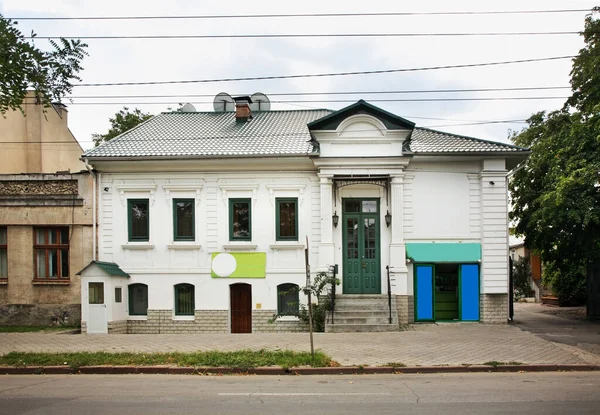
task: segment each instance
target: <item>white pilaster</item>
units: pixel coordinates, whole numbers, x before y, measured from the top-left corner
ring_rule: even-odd
[[[319,251],[318,270],[326,270],[329,264],[334,264],[335,260],[334,255],[332,212],[332,204],[333,200],[332,193],[333,184],[331,176],[320,175],[320,199],[321,207],[320,211],[321,217],[321,240],[319,244]],[[338,214],[341,218],[341,210]]]
[[[392,216],[391,229],[390,260],[390,277],[392,280],[392,294],[404,295],[408,294],[408,271],[406,265],[406,247],[403,232],[403,207],[404,173],[400,173],[392,175],[391,182],[391,201],[390,212]]]

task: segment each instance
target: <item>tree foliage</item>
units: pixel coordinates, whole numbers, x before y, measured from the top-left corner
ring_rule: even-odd
[[[111,126],[106,134],[93,134],[92,138],[96,147],[103,143],[108,141],[129,130],[152,117],[151,113],[144,113],[138,107],[130,111],[128,107],[124,107],[112,117],[109,120]]]
[[[22,105],[28,89],[34,89],[38,103],[48,106],[52,101],[59,101],[67,94],[72,93],[73,81],[80,81],[78,74],[82,69],[80,63],[87,54],[87,45],[79,40],[68,40],[61,38],[58,42],[49,40],[53,50],[43,51],[37,48],[32,40],[30,43],[16,27],[18,22],[4,18],[0,13],[0,114],[4,115],[9,110],[19,109],[23,112]],[[35,38],[35,32],[30,35]]]
[[[533,115],[528,121],[528,127],[512,137],[514,144],[532,149],[530,157],[515,173],[510,183],[513,206],[510,217],[517,222],[516,233],[525,236],[525,244],[539,253],[544,263],[544,281],[552,285],[552,289],[562,302],[579,302],[585,298],[585,270],[588,262],[600,257],[600,61],[600,23],[595,17],[596,10],[586,18],[584,33],[585,46],[574,60],[571,75],[572,95],[562,109],[548,114],[541,112]]]

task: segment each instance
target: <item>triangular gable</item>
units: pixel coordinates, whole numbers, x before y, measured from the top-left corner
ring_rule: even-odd
[[[325,130],[336,130],[339,125],[347,118],[353,115],[362,114],[370,115],[380,120],[388,130],[411,130],[415,127],[415,123],[379,108],[361,99],[357,102],[351,105],[334,112],[324,117],[307,124],[310,131]]]

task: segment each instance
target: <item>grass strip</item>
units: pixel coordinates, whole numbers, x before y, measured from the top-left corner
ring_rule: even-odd
[[[0,326],[0,333],[18,333],[29,332],[52,331],[66,331],[78,329],[80,327],[72,326]]]
[[[309,352],[279,351],[270,351],[262,349],[257,351],[251,350],[245,350],[229,352],[212,351],[184,353],[180,352],[164,353],[119,353],[97,352],[51,353],[35,353],[11,352],[0,357],[0,365],[11,366],[48,366],[67,365],[75,369],[84,366],[95,366],[100,365],[123,366],[172,365],[186,367],[221,367],[246,369],[250,368],[270,366],[279,366],[285,369],[301,366],[322,367],[328,367],[334,364],[330,357],[319,351],[315,352],[314,360]]]

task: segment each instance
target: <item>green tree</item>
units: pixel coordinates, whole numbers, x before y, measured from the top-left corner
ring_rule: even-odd
[[[4,115],[9,110],[19,109],[23,113],[22,104],[29,88],[35,90],[36,97],[39,103],[47,106],[54,101],[59,101],[67,94],[72,93],[73,81],[80,81],[78,74],[82,69],[80,63],[87,54],[87,45],[79,40],[68,40],[61,38],[58,42],[49,40],[53,50],[43,51],[37,48],[32,40],[30,43],[16,27],[18,22],[4,18],[0,13],[0,114]],[[30,35],[35,38],[35,32]]]
[[[597,9],[586,17],[584,33],[585,46],[574,60],[571,75],[572,95],[561,110],[546,114],[542,112],[533,115],[528,121],[528,127],[512,137],[514,144],[531,148],[531,156],[513,175],[510,185],[513,207],[509,217],[517,222],[516,233],[525,236],[526,245],[539,253],[544,263],[544,282],[551,285],[554,292],[562,303],[576,303],[585,300],[586,268],[588,262],[600,257],[600,187],[599,183],[600,161],[600,67],[597,63],[600,52],[600,23],[596,18]]]
[[[136,108],[130,111],[128,107],[124,107],[109,120],[111,127],[106,134],[93,134],[92,138],[96,147],[105,142],[109,141],[115,137],[131,129],[152,117],[151,113],[143,113],[140,109]]]

